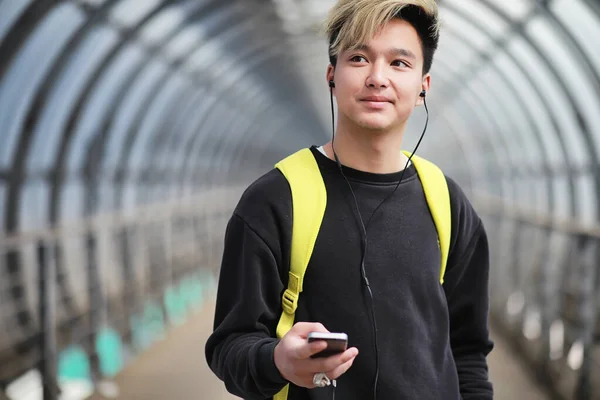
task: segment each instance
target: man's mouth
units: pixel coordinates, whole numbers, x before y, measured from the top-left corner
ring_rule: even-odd
[[[363,98],[360,100],[364,102],[375,103],[392,103],[392,101],[390,98],[383,96],[368,96]]]

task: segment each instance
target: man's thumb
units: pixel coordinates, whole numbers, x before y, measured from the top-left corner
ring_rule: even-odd
[[[294,332],[303,337],[307,337],[310,332],[322,332],[326,333],[329,332],[324,326],[323,324],[316,322],[317,323],[307,322],[298,322],[293,326]]]

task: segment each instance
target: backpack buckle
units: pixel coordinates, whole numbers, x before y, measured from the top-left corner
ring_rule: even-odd
[[[298,302],[298,294],[294,293],[288,289],[286,289],[283,294],[282,301],[282,305],[283,309],[286,313],[291,315],[294,314],[297,308]]]

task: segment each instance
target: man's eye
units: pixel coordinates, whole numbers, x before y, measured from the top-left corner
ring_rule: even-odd
[[[407,65],[404,61],[400,60],[395,60],[392,64],[392,65],[397,66],[404,67],[408,67],[408,63]]]
[[[351,58],[350,61],[355,62],[361,62],[361,60],[365,60],[366,61],[364,57],[360,56],[355,56]]]

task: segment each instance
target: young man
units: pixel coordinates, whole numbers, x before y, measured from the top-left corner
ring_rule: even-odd
[[[434,0],[338,0],[327,20],[331,61],[325,78],[337,100],[339,113],[334,141],[311,149],[327,189],[327,206],[304,280],[293,327],[279,340],[275,332],[282,310],[282,294],[288,285],[293,217],[289,183],[279,170],[273,169],[253,183],[243,195],[227,227],[217,302],[214,331],[206,345],[207,362],[230,392],[245,399],[271,399],[289,384],[285,397],[290,400],[323,399],[363,400],[372,399],[465,400],[494,398],[485,359],[493,347],[488,334],[488,244],[482,222],[459,187],[448,177],[452,222],[449,256],[443,286],[439,282],[440,254],[437,232],[416,170],[400,150],[406,124],[414,108],[423,104],[431,79],[429,72],[438,41],[438,11]],[[307,335],[312,331],[348,333],[349,345],[345,352],[324,358],[309,357],[325,348],[322,341],[307,343]],[[317,388],[320,376],[338,384]],[[365,250],[361,220],[367,228],[368,246]],[[377,323],[376,336],[373,329],[373,315]],[[368,292],[363,273],[368,276]]]

